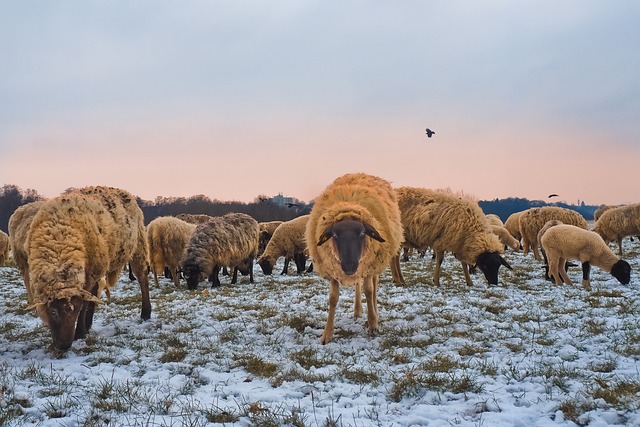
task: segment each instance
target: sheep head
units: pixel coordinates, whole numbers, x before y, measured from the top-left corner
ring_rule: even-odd
[[[335,222],[325,230],[319,238],[316,246],[321,246],[332,238],[338,255],[343,272],[348,275],[352,275],[356,273],[359,263],[360,258],[364,249],[365,241],[365,235],[380,242],[385,241],[375,229],[367,223],[348,218]]]
[[[500,266],[503,265],[509,269],[513,269],[500,254],[496,252],[482,252],[476,260],[476,266],[484,273],[485,277],[490,285],[498,285],[498,271]]]
[[[182,271],[184,276],[186,280],[188,289],[192,290],[196,289],[198,285],[201,280],[201,270],[199,265],[196,263],[187,262],[182,264]]]
[[[271,257],[263,255],[258,261],[258,263],[260,266],[262,270],[265,275],[271,275],[273,271],[273,269],[275,262]]]
[[[629,284],[630,280],[630,276],[631,268],[627,262],[623,260],[619,260],[614,264],[611,269],[611,273],[620,283],[625,285]]]

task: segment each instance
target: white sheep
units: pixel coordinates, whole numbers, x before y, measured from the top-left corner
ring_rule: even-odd
[[[48,325],[56,348],[63,351],[70,347],[74,339],[84,338],[92,324],[95,307],[101,287],[108,289],[114,286],[124,265],[130,260],[133,271],[139,282],[142,296],[141,318],[150,319],[151,307],[149,298],[147,241],[142,212],[134,196],[124,190],[108,187],[86,187],[44,202],[33,218],[27,240],[30,285],[33,297],[33,304],[42,320]]]
[[[566,260],[573,259],[582,262],[583,276],[582,284],[585,289],[590,289],[590,281],[589,276],[591,264],[611,273],[619,282],[626,285],[630,282],[630,275],[631,267],[627,262],[618,258],[598,234],[572,225],[560,224],[548,229],[541,238],[541,244],[548,258],[549,270],[549,275],[553,277],[558,285],[563,281],[570,286],[572,283],[565,269]]]
[[[27,293],[27,299],[30,306],[33,302],[33,297],[30,285],[28,270],[29,270],[28,257],[28,249],[25,245],[27,240],[28,234],[33,218],[45,201],[36,201],[21,206],[16,209],[9,219],[8,225],[9,237],[13,259],[23,278]]]
[[[184,255],[186,247],[196,228],[195,224],[188,223],[175,217],[157,217],[149,223],[147,227],[149,246],[150,265],[154,278],[155,284],[158,285],[158,274],[164,271],[165,267],[169,268],[175,287],[179,286],[180,279],[179,270],[180,262]]]
[[[295,259],[297,270],[298,275],[304,272],[306,259],[305,252],[307,248],[305,237],[306,226],[309,219],[309,215],[303,215],[288,221],[284,222],[276,228],[263,253],[258,259],[257,263],[259,264],[264,274],[270,275],[279,257],[283,256],[287,259]],[[282,274],[285,274],[287,269],[287,262],[285,259],[285,267]]]
[[[499,240],[497,235],[492,231],[484,214],[476,202],[440,191],[410,187],[401,187],[396,189],[401,215],[405,241],[415,248],[431,247],[436,255],[436,266],[434,274],[434,284],[439,285],[441,266],[445,252],[452,252],[462,264],[466,282],[470,287],[473,283],[468,270],[468,265],[477,265],[484,274],[489,284],[498,284],[498,270],[501,265],[511,269],[510,265],[499,255],[504,252],[504,246]],[[404,283],[397,256],[392,265],[392,274],[396,283]]]
[[[188,243],[181,265],[189,289],[196,289],[199,282],[207,277],[211,277],[214,286],[220,286],[218,271],[224,266],[230,266],[235,267],[231,283],[236,284],[238,270],[243,274],[249,274],[251,283],[253,283],[253,261],[257,253],[259,234],[259,223],[248,215],[241,213],[230,213],[220,217],[213,217],[208,221],[197,226]]]
[[[367,325],[369,333],[375,333],[378,329],[377,290],[380,275],[386,268],[392,257],[399,252],[402,241],[402,228],[396,195],[388,182],[378,177],[362,173],[345,174],[332,182],[315,200],[306,229],[306,239],[314,267],[321,277],[329,280],[329,310],[327,322],[321,338],[322,345],[328,343],[333,337],[335,312],[340,292],[340,285],[356,286],[354,310],[355,318],[360,317],[362,308],[360,288],[363,286],[367,304]]]
[[[544,224],[551,220],[558,220],[565,224],[573,225],[587,230],[587,223],[584,217],[576,211],[566,208],[554,206],[543,206],[545,207],[531,208],[525,211],[520,215],[519,224],[522,237],[523,252],[527,254],[530,248],[536,260],[541,259],[538,249],[537,235]]]
[[[10,242],[9,237],[4,231],[0,230],[0,266],[4,266],[5,262],[8,260],[9,256]]]
[[[614,241],[618,243],[620,257],[623,253],[622,243],[622,239],[627,236],[640,235],[640,204],[629,205],[612,208],[603,212],[595,224],[594,229],[607,243]]]

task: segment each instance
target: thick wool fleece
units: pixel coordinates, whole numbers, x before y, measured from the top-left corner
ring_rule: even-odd
[[[436,252],[441,251],[454,253],[457,259],[466,264],[474,264],[481,253],[486,252],[504,253],[504,246],[491,229],[485,215],[477,203],[445,192],[427,189],[408,187],[396,188],[406,240],[410,245],[421,248],[430,247]]]
[[[628,236],[640,235],[640,204],[633,204],[625,206],[611,208],[603,212],[595,224],[594,231],[600,235],[606,242],[617,241],[619,245],[619,253],[622,254],[622,238]]]
[[[157,217],[149,223],[147,227],[151,270],[154,274],[154,279],[157,286],[158,284],[158,274],[164,271],[165,266],[169,267],[173,273],[175,273],[185,252],[188,243],[196,228],[196,225],[184,221],[175,217]],[[174,274],[174,284],[179,282],[178,276]]]
[[[305,238],[306,226],[308,222],[310,215],[304,215],[285,222],[284,222],[276,228],[263,253],[260,259],[269,261],[272,266],[276,263],[277,259],[282,256],[291,257],[298,253],[302,253],[306,250],[307,246]]]
[[[551,220],[558,220],[565,224],[573,225],[587,230],[587,223],[583,216],[574,210],[553,206],[546,206],[544,207],[528,209],[521,214],[519,222],[522,237],[523,251],[526,255],[531,247],[535,258],[539,261],[540,257],[538,249],[537,235],[544,224]]]
[[[343,175],[329,185],[316,200],[310,216],[306,231],[306,239],[310,256],[313,260],[314,268],[320,276],[326,279],[334,279],[345,285],[357,285],[366,277],[377,276],[389,265],[391,258],[399,252],[403,235],[396,195],[388,182],[380,178],[361,173]],[[320,237],[330,226],[344,219],[352,219],[366,223],[373,227],[385,241],[381,242],[369,238],[365,239],[365,247],[361,256],[356,273],[348,275],[343,272],[338,255],[333,244],[317,245]]]

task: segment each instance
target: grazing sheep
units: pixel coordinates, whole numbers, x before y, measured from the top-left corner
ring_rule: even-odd
[[[34,216],[45,202],[43,201],[36,201],[21,206],[16,209],[9,219],[8,227],[10,243],[13,259],[23,279],[26,288],[28,304],[33,304],[33,297],[30,285],[29,276],[28,251],[26,244],[29,230]]]
[[[92,324],[95,307],[101,288],[109,289],[114,286],[124,265],[130,260],[135,276],[139,279],[142,296],[142,319],[149,319],[151,312],[148,284],[148,251],[142,211],[131,194],[123,190],[110,187],[86,187],[45,202],[33,218],[27,240],[30,284],[34,301],[33,306],[51,331],[55,347],[60,350],[67,350],[74,340],[85,337]]]
[[[468,269],[468,265],[477,265],[484,274],[489,284],[498,284],[498,270],[501,265],[511,269],[510,265],[499,255],[504,252],[504,246],[493,232],[483,212],[476,202],[447,193],[428,189],[408,187],[396,188],[401,215],[405,241],[416,248],[431,247],[436,255],[436,268],[434,274],[434,284],[439,285],[441,266],[445,251],[451,252],[462,264],[466,282],[469,286],[473,285]],[[395,256],[392,271],[396,284],[404,282],[399,266],[399,259]]]
[[[10,245],[9,237],[7,234],[0,230],[0,266],[4,266],[5,262],[7,261],[9,257],[9,253]]]
[[[506,246],[517,251],[520,247],[520,242],[511,235],[507,229],[503,226],[492,224],[489,225],[493,233],[497,235],[501,243]]]
[[[259,227],[258,222],[246,214],[240,213],[230,213],[220,217],[213,217],[208,221],[197,226],[187,246],[184,256],[181,261],[182,270],[189,289],[196,289],[199,282],[212,275],[213,286],[220,286],[218,272],[222,266],[234,266],[234,273],[231,283],[236,284],[238,269],[243,274],[250,274],[250,283],[253,283],[253,262],[258,249]]]
[[[594,230],[597,233],[608,243],[613,241],[617,241],[619,248],[619,255],[623,256],[622,239],[627,236],[631,236],[640,234],[640,204],[632,204],[624,206],[612,208],[604,212],[595,223]]]
[[[549,263],[549,275],[553,277],[558,285],[563,281],[570,286],[572,283],[565,270],[565,264],[568,259],[576,259],[582,263],[583,275],[582,285],[586,289],[590,289],[590,281],[589,276],[591,263],[611,273],[619,282],[626,285],[630,282],[630,275],[631,267],[627,262],[618,258],[598,234],[572,225],[561,224],[549,228],[540,239]]]
[[[179,286],[180,279],[179,270],[180,262],[184,255],[186,247],[196,228],[196,224],[191,224],[175,217],[158,217],[151,221],[147,227],[149,246],[150,266],[153,273],[156,286],[158,285],[158,274],[164,273],[165,267],[168,267],[175,286]]]
[[[516,212],[511,214],[507,219],[504,224],[505,227],[509,232],[516,240],[520,241],[522,237],[520,233],[520,227],[519,223],[520,215],[525,211]]]
[[[184,221],[191,224],[196,224],[196,225],[204,223],[208,221],[213,217],[209,215],[203,214],[194,214],[182,213],[184,214],[179,214],[175,216],[175,217]]]
[[[554,206],[543,206],[545,207],[532,208],[525,211],[521,214],[519,222],[522,239],[523,251],[526,255],[530,248],[536,260],[541,260],[538,250],[538,245],[537,236],[541,228],[549,221],[554,219],[559,220],[565,224],[573,225],[587,230],[587,223],[584,217],[576,211],[570,209]]]
[[[279,257],[283,256],[289,259],[293,258],[295,260],[298,274],[303,274],[305,267],[306,257],[304,253],[307,247],[305,239],[306,226],[309,219],[309,215],[304,215],[285,222],[276,228],[263,253],[257,261],[261,268],[264,274],[268,275],[272,274],[273,268]],[[281,274],[286,274],[287,265]]]
[[[538,233],[537,238],[538,245],[541,251],[543,260],[544,261],[545,277],[546,280],[553,281],[553,279],[549,275],[549,267],[547,258],[546,253],[541,243],[542,237],[548,229],[557,225],[564,224],[558,220],[551,220],[546,222]],[[569,262],[565,266],[565,271],[569,266]]]
[[[278,226],[282,224],[285,221],[271,221],[267,222],[259,222],[260,232],[258,250],[258,256],[262,255],[268,243],[269,242]]]
[[[603,204],[598,207],[594,212],[594,221],[598,221],[602,214],[608,210],[614,208],[624,206],[622,205],[605,205]]]
[[[504,224],[498,215],[494,214],[487,214],[485,215],[487,219],[487,220],[490,225],[503,226],[504,226]]]
[[[362,309],[360,290],[363,286],[367,304],[367,325],[369,333],[375,333],[378,329],[377,290],[380,274],[384,271],[392,257],[399,252],[402,241],[402,228],[396,195],[388,182],[380,178],[362,173],[345,174],[336,179],[317,197],[308,221],[305,235],[310,255],[320,276],[330,281],[328,319],[321,338],[322,345],[328,343],[333,336],[335,311],[339,297],[340,285],[356,286],[354,312],[356,318],[360,316]]]

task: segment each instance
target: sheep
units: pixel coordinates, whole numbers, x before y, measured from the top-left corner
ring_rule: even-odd
[[[519,220],[520,231],[522,238],[523,251],[526,255],[531,249],[536,260],[541,260],[538,250],[537,234],[546,222],[554,219],[559,220],[565,224],[574,225],[587,230],[587,223],[584,217],[576,211],[570,209],[554,206],[543,206],[545,207],[531,208],[522,213]]]
[[[188,288],[192,290],[197,288],[198,283],[205,278],[212,276],[213,286],[220,286],[218,275],[219,269],[223,266],[234,266],[234,273],[231,283],[236,284],[238,269],[243,274],[250,274],[250,283],[253,283],[253,261],[258,251],[259,227],[258,222],[248,215],[241,213],[230,213],[220,217],[213,217],[208,221],[197,226],[190,239],[181,262],[182,271],[187,281]]]
[[[9,253],[10,245],[9,237],[6,233],[1,230],[0,231],[0,266],[4,266],[5,262],[7,261],[9,257]]]
[[[597,233],[608,243],[613,241],[617,241],[619,249],[619,255],[623,256],[622,239],[625,237],[640,234],[640,204],[633,204],[609,209],[604,212],[595,223],[594,230]]]
[[[45,201],[36,201],[21,206],[16,209],[9,219],[8,226],[10,245],[13,259],[23,279],[27,293],[27,299],[29,306],[34,302],[29,280],[28,249],[26,245],[27,238],[33,218]]]
[[[52,335],[54,346],[59,350],[67,350],[75,339],[84,338],[91,327],[96,303],[100,302],[98,297],[101,288],[109,289],[114,286],[124,265],[129,261],[140,284],[142,299],[141,318],[150,319],[151,309],[148,284],[148,256],[146,234],[142,212],[134,197],[126,191],[110,187],[85,187],[57,197],[44,203],[33,218],[27,241],[30,284],[34,301],[30,308],[36,308],[38,315],[48,326]]]
[[[178,287],[180,283],[180,278],[178,269],[186,247],[197,226],[174,217],[157,217],[149,223],[147,227],[151,271],[153,272],[156,286],[158,286],[158,274],[164,271],[165,267],[168,267],[175,286]]]
[[[285,221],[270,221],[268,222],[260,222],[259,225],[260,229],[260,233],[258,251],[258,256],[262,255],[268,243],[269,242],[278,226],[282,224]]]
[[[484,274],[489,284],[498,284],[498,269],[502,265],[510,269],[512,268],[500,254],[504,252],[504,246],[493,232],[484,214],[476,202],[447,193],[428,189],[409,187],[396,188],[401,215],[405,241],[416,248],[431,247],[436,255],[436,268],[434,274],[434,284],[438,287],[443,258],[445,251],[452,252],[462,265],[467,285],[473,285],[468,269],[468,265],[477,265]],[[400,270],[398,257],[395,257],[392,272],[396,284],[405,283]]]
[[[307,247],[305,239],[306,226],[309,219],[309,215],[304,215],[285,222],[284,222],[276,228],[263,253],[257,261],[265,275],[270,275],[275,264],[280,256],[284,256],[287,259],[293,258],[295,260],[298,274],[304,273],[306,258],[304,253]],[[281,274],[286,274],[287,266],[287,262],[285,259],[285,268]]]
[[[545,223],[538,233],[537,238],[538,246],[541,250],[543,261],[544,261],[545,277],[546,280],[553,281],[553,279],[549,275],[549,268],[548,261],[545,250],[542,246],[541,241],[542,237],[548,229],[557,225],[564,224],[558,220],[550,220]],[[571,264],[567,262],[565,266],[565,272]]]
[[[335,311],[339,297],[340,285],[355,286],[354,314],[357,319],[362,314],[361,288],[364,288],[367,305],[367,327],[370,335],[378,331],[377,289],[380,275],[385,269],[393,256],[399,252],[403,234],[397,198],[389,182],[381,178],[363,173],[352,173],[336,178],[316,199],[307,224],[305,235],[310,256],[313,260],[314,267],[322,278],[329,280],[329,309],[327,321],[320,341],[323,345],[329,342],[333,336]],[[326,244],[331,239],[333,244]]]
[[[496,225],[490,223],[490,227],[493,233],[497,235],[501,243],[506,246],[517,251],[520,247],[520,242],[514,238],[504,226]]]
[[[560,224],[549,228],[540,239],[549,263],[549,275],[553,277],[557,286],[563,282],[569,285],[573,285],[565,270],[565,264],[568,259],[576,259],[582,263],[583,276],[582,285],[585,289],[590,290],[590,280],[589,276],[591,263],[609,272],[621,283],[625,285],[629,283],[631,267],[627,262],[617,257],[601,237],[595,232],[583,229],[574,225]]]
[[[511,214],[507,219],[504,224],[505,227],[509,232],[516,240],[520,241],[522,237],[520,233],[520,228],[519,223],[520,215],[525,211],[516,212]]]
[[[594,221],[598,221],[602,214],[608,210],[614,208],[624,206],[622,205],[605,205],[603,204],[598,207],[594,212]]]
[[[504,226],[504,224],[498,215],[494,214],[487,214],[485,215],[487,219],[487,220],[490,225],[503,226]]]
[[[179,214],[175,216],[175,217],[184,221],[188,223],[195,224],[201,224],[209,221],[213,217],[209,215],[205,214],[196,214],[182,213],[184,214]]]

